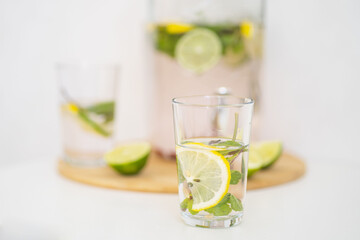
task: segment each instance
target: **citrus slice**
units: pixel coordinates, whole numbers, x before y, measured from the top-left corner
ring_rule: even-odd
[[[221,41],[217,35],[217,34],[210,30],[203,28],[197,28],[188,32],[183,36],[179,40],[175,48],[175,57],[179,64],[183,67],[197,73],[201,73],[213,67],[218,62],[221,57],[222,50],[222,46]]]
[[[188,142],[190,143],[185,143],[184,146],[194,146],[195,148],[207,150],[211,150],[218,151],[225,150],[227,149],[212,146],[197,142]]]
[[[192,195],[193,201],[192,210],[197,211],[205,210],[218,204],[228,191],[230,180],[231,179],[230,166],[227,160],[220,154],[215,151],[212,151],[200,149],[191,149],[183,147],[177,147],[177,160],[183,175],[188,185]]]
[[[262,167],[262,163],[263,164],[261,155],[256,151],[251,151],[251,146],[250,149],[248,163],[248,178],[252,176],[255,172],[259,171]]]
[[[145,165],[151,151],[151,145],[146,142],[139,142],[120,146],[109,152],[104,156],[106,163],[111,167],[117,171],[122,174],[129,175],[138,174]]]
[[[64,113],[68,113],[77,120],[82,129],[90,133],[93,133],[102,135],[103,137],[107,137],[111,136],[112,132],[110,128],[109,129],[110,126],[105,127],[104,125],[99,123],[90,117],[89,113],[85,109],[81,108],[76,105],[72,103],[69,103],[62,106],[62,110]]]
[[[263,142],[252,144],[251,143],[249,155],[255,152],[260,155],[262,164],[261,168],[266,168],[272,165],[281,155],[283,147],[282,148],[282,143],[277,141],[273,141],[269,142]]]
[[[189,24],[179,24],[173,23],[171,24],[167,24],[166,27],[166,31],[171,34],[182,34],[189,31],[190,30],[194,28],[195,27]]]
[[[254,26],[252,22],[248,21],[244,21],[240,26],[240,31],[242,36],[248,39],[251,39],[253,37],[254,33]]]

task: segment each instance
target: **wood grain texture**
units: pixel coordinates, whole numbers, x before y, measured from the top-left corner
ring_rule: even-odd
[[[105,188],[109,188],[123,190],[147,192],[168,193],[177,193],[176,164],[174,160],[168,160],[160,158],[157,154],[152,154],[147,164],[141,173],[135,176],[123,176],[108,167],[94,168],[84,168],[74,167],[65,162],[60,160],[58,164],[58,169],[61,175],[78,182]],[[247,188],[248,190],[268,187],[286,183],[297,179],[305,173],[306,168],[304,162],[300,159],[290,154],[284,153],[277,162],[267,169],[255,173],[248,181]]]

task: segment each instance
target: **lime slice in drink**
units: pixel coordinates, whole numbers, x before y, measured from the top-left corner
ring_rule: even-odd
[[[262,163],[263,164],[261,155],[256,151],[252,151],[250,146],[248,165],[248,178],[252,176],[255,172],[259,171],[262,167]]]
[[[182,184],[187,184],[191,192],[193,200],[192,210],[199,211],[210,208],[218,204],[228,191],[231,176],[229,163],[223,156],[215,151],[206,150],[193,148],[188,146],[192,148],[178,147],[176,150],[178,164],[186,181]]]
[[[181,37],[176,46],[175,51],[175,57],[179,64],[183,67],[192,71],[196,73],[201,73],[213,67],[219,60],[221,56],[222,50],[222,45],[220,40],[216,33],[210,30],[203,28],[196,28],[186,33],[185,35]]]
[[[117,171],[122,174],[129,175],[137,174],[144,167],[149,156],[151,151],[151,145],[146,142],[137,142],[139,143],[134,143],[120,146],[109,152],[104,156],[106,163],[111,167]]]
[[[251,154],[255,152],[260,155],[262,164],[261,168],[266,168],[272,165],[281,155],[283,147],[282,148],[282,143],[277,141],[272,141],[268,142],[264,142],[256,143],[250,145],[250,150],[249,154]]]

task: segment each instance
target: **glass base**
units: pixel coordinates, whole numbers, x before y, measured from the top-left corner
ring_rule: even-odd
[[[80,167],[101,167],[106,165],[106,164],[103,158],[85,159],[81,159],[69,157],[68,155],[63,155],[63,160],[69,164],[73,166]]]
[[[214,217],[210,218],[203,216],[196,216],[190,215],[184,212],[181,213],[183,221],[188,225],[196,227],[209,228],[226,228],[230,227],[235,226],[241,223],[243,215],[243,213],[242,212],[236,215],[227,216],[221,217]]]

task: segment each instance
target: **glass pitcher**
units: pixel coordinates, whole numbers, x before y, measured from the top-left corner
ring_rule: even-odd
[[[152,0],[151,5],[151,22],[150,27],[152,39],[155,89],[155,105],[152,140],[155,147],[163,156],[170,157],[175,155],[171,102],[172,98],[184,96],[217,94],[222,95],[233,95],[241,97],[249,97],[255,99],[257,108],[259,107],[260,88],[259,79],[262,57],[264,24],[263,17],[264,0],[184,0],[180,1],[168,0]],[[255,109],[254,122],[257,122],[257,109]]]

